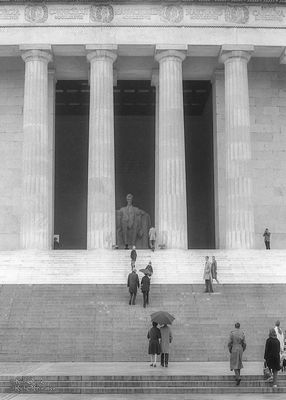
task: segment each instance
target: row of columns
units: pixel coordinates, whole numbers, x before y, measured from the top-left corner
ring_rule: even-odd
[[[187,54],[182,50],[158,49],[155,57],[159,64],[156,99],[157,106],[155,173],[156,196],[155,205],[158,242],[170,248],[187,248],[187,216],[184,129],[182,72],[182,64]],[[53,183],[51,141],[48,120],[48,64],[52,59],[51,48],[23,49],[22,57],[25,62],[25,77],[23,131],[24,135],[23,150],[23,206],[21,226],[21,247],[25,249],[50,249],[52,241],[52,226],[51,208],[53,200],[52,191]],[[115,178],[114,145],[113,80],[113,64],[116,59],[116,46],[87,46],[87,58],[90,64],[90,111],[89,134],[88,197],[88,206],[87,237],[88,249],[109,248],[115,243]],[[222,47],[221,60],[225,65],[225,89],[226,157],[227,207],[226,230],[226,248],[253,248],[254,229],[252,197],[252,186],[249,165],[251,158],[251,148],[250,144],[247,63],[251,54],[251,48],[231,49]]]

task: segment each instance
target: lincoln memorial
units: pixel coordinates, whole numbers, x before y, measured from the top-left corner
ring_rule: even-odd
[[[286,123],[286,84],[285,49],[286,7],[279,1],[261,3],[256,1],[232,2],[153,1],[148,3],[141,1],[66,1],[26,2],[0,1],[0,34],[0,188],[0,250],[30,249],[47,250],[53,248],[53,234],[59,235],[62,249],[108,249],[117,244],[116,212],[126,204],[126,195],[132,192],[134,205],[147,214],[157,231],[157,244],[170,249],[258,249],[264,247],[262,234],[266,226],[272,231],[273,245],[277,249],[285,247],[286,237]]]

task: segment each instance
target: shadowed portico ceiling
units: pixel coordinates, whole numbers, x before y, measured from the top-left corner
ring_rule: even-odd
[[[114,109],[115,115],[155,115],[155,87],[151,85],[151,81],[117,81],[117,85],[114,88]],[[90,95],[89,86],[87,81],[58,81],[56,89],[56,113],[63,115],[84,115],[89,113],[89,99]],[[185,116],[196,115],[201,115],[210,94],[211,89],[211,85],[210,81],[183,81],[184,112]]]

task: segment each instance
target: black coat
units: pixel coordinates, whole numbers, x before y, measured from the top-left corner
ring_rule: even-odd
[[[266,360],[267,366],[271,369],[279,371],[280,369],[280,343],[278,339],[273,337],[269,337],[266,341],[265,348],[264,359]]]
[[[142,292],[148,292],[150,289],[150,278],[146,275],[145,274],[141,281],[141,288]]]
[[[137,274],[133,270],[128,276],[127,287],[129,287],[129,292],[132,293],[137,293],[137,288],[139,288],[139,278]]]

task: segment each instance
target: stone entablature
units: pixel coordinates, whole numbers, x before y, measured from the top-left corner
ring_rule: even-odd
[[[220,27],[249,27],[286,28],[286,0],[283,5],[269,4],[250,5],[246,3],[240,4],[229,2],[225,4],[213,2],[201,4],[195,4],[183,2],[171,3],[156,3],[147,4],[139,3],[125,4],[121,2],[104,2],[100,4],[96,2],[64,2],[60,4],[46,2],[22,4],[10,4],[6,3],[0,5],[0,26],[108,26],[124,26],[179,27],[207,26]]]

